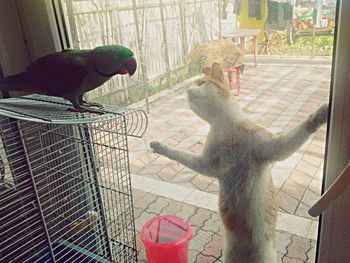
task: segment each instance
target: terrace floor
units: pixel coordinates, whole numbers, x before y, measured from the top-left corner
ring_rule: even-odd
[[[191,170],[150,151],[148,145],[150,139],[156,139],[170,145],[196,153],[200,151],[209,126],[194,114],[188,107],[186,97],[186,90],[191,80],[164,92],[152,103],[148,130],[142,139],[130,139],[129,144],[134,206],[139,254],[139,262],[145,262],[144,250],[139,234],[143,224],[149,219],[162,214],[175,214],[191,222],[193,235],[189,248],[189,263],[222,262],[222,251],[224,242],[223,229],[217,209],[218,182],[214,179],[196,173]],[[248,65],[241,79],[241,95],[237,97],[234,89],[233,94],[249,117],[272,131],[278,133],[293,127],[324,102],[328,102],[331,66],[327,63],[308,65],[307,62],[298,64],[285,62],[279,64],[276,62],[267,64],[259,64],[258,68]],[[308,215],[307,211],[320,196],[326,131],[325,126],[320,129],[291,157],[281,162],[275,163],[272,169],[272,175],[277,191],[279,211],[276,234],[276,241],[278,262],[291,263],[314,262],[315,258],[318,223],[318,218],[313,218]]]

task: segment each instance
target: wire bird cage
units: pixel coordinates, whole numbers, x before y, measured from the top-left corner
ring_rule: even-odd
[[[147,118],[144,112],[123,107],[105,107],[105,113],[101,115],[88,113],[78,113],[66,111],[71,105],[62,99],[44,96],[34,95],[25,97],[0,100],[0,262],[137,262],[135,231],[129,168],[127,136],[141,137],[147,127]]]

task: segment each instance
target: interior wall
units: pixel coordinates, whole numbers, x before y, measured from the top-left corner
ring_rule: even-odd
[[[53,13],[51,1],[47,0],[42,1],[34,0],[1,0],[0,9],[0,16],[1,20],[0,27],[0,63],[4,76],[14,74],[22,71],[34,60],[44,55],[60,50],[57,31],[54,16],[49,14]]]
[[[23,27],[25,33],[25,37],[27,42],[28,51],[30,55],[30,60],[33,61],[38,58],[45,55],[52,53],[56,51],[61,50],[60,47],[58,37],[58,31],[53,13],[52,4],[51,0],[40,0],[42,1],[34,0],[16,0]]]
[[[0,16],[1,20],[0,25],[0,63],[3,75],[5,76],[17,73],[23,70],[28,65],[29,61],[29,54],[26,47],[25,40],[23,35],[17,10],[16,9],[16,2],[9,0],[2,0],[0,6]]]

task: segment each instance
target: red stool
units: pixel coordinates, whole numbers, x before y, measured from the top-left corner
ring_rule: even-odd
[[[236,68],[223,68],[223,72],[227,72],[228,73],[228,77],[230,90],[233,90],[234,88],[233,76],[233,72],[236,72],[236,80],[237,92],[237,96],[241,95],[240,94],[240,71],[238,67],[234,67]]]

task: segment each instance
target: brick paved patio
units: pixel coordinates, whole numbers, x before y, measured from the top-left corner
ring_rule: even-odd
[[[217,210],[218,182],[214,179],[206,177],[150,151],[148,145],[149,139],[156,139],[171,145],[197,153],[201,150],[202,145],[209,126],[197,117],[188,107],[186,99],[186,88],[189,86],[185,83],[165,92],[152,103],[148,131],[142,139],[130,139],[129,143],[134,203],[137,233],[148,219],[160,214],[176,214],[188,220],[192,225],[194,236],[190,244],[189,262],[220,262],[223,245],[223,229]],[[330,76],[330,65],[282,64],[265,64],[256,68],[248,66],[241,80],[241,96],[235,97],[250,118],[277,133],[293,127],[324,102],[328,100]],[[272,174],[277,191],[279,213],[276,236],[279,262],[314,262],[317,235],[318,219],[310,217],[307,213],[308,209],[320,196],[326,128],[322,127],[296,153],[286,160],[275,164],[272,169]],[[138,237],[139,258],[141,262],[145,262],[143,247]]]

